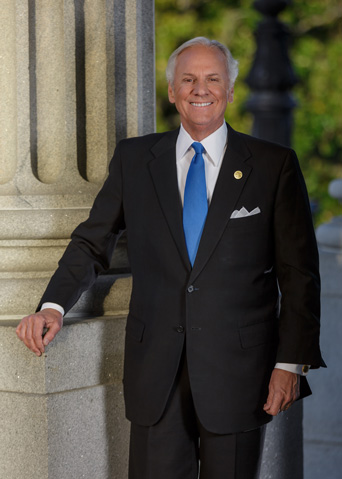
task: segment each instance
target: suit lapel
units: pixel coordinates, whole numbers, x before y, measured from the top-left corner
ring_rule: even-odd
[[[191,282],[199,275],[221,238],[236,204],[245,186],[252,168],[245,162],[251,155],[249,150],[236,132],[228,125],[228,143],[221,167],[210,206],[196,258],[190,278]],[[242,172],[242,178],[236,178],[234,172]]]
[[[158,199],[173,238],[186,268],[191,272],[190,281],[194,281],[203,269],[221,238],[236,204],[245,186],[252,168],[246,161],[251,155],[249,150],[237,132],[228,125],[228,144],[217,181],[194,265],[192,271],[188,256],[183,229],[182,218],[182,206],[178,188],[175,147],[179,129],[167,133],[150,149],[154,158],[149,163],[150,172]],[[239,171],[243,174],[240,179],[234,177],[234,172]]]
[[[175,150],[179,129],[166,133],[159,142],[154,145],[151,150],[154,158],[149,164],[149,168],[160,205],[170,229],[171,234],[186,267],[190,270],[191,266],[189,260],[184,235],[182,221],[182,207],[178,187],[176,160],[176,150]]]

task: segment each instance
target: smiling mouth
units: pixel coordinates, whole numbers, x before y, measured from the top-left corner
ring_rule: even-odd
[[[197,107],[203,107],[210,106],[213,102],[200,103],[190,102],[191,105]]]

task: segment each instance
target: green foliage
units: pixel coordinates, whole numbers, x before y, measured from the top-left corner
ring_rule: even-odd
[[[281,19],[288,24],[293,35],[291,56],[299,81],[293,92],[299,104],[294,113],[293,147],[298,154],[306,181],[310,197],[319,204],[319,209],[316,217],[317,223],[327,221],[334,215],[341,214],[341,205],[329,196],[327,191],[329,182],[334,178],[342,176],[342,128],[340,75],[342,71],[342,6],[340,0],[312,0],[304,2],[294,0],[291,6],[282,14]],[[225,119],[236,129],[247,133],[251,131],[253,119],[244,106],[250,92],[244,81],[250,69],[256,46],[254,36],[256,26],[261,17],[252,7],[252,0],[155,0],[156,10],[156,73],[157,95],[157,130],[163,131],[177,127],[179,123],[178,115],[173,105],[169,104],[165,76],[165,70],[168,58],[172,51],[185,41],[196,36],[205,36],[219,40],[230,48],[235,58],[239,60],[239,75],[235,88],[234,103],[228,106]]]

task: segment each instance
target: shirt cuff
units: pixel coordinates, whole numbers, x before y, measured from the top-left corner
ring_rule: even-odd
[[[64,316],[65,312],[63,307],[55,303],[49,302],[44,302],[41,307],[41,311],[48,308],[54,309],[58,311]]]
[[[304,376],[307,376],[308,373],[310,368],[310,365],[297,364],[287,363],[276,363],[275,368],[284,370],[297,374]]]

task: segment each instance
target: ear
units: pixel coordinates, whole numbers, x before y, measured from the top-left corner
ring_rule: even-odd
[[[170,103],[175,103],[175,99],[173,87],[171,85],[169,81],[168,86],[168,96]]]
[[[228,102],[231,103],[233,102],[234,94],[234,86],[230,88],[228,92]]]

